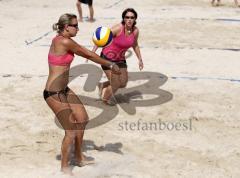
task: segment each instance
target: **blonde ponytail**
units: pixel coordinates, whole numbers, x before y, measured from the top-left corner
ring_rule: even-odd
[[[54,31],[58,31],[58,23],[54,23],[52,26],[52,28]]]

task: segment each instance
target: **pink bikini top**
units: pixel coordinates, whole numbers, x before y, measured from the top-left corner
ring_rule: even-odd
[[[48,62],[50,65],[61,66],[65,66],[70,65],[73,60],[74,56],[74,53],[73,53],[69,51],[70,52],[66,52],[68,53],[62,55],[58,55],[52,54],[49,52],[48,57]],[[60,37],[62,36],[56,36],[52,41],[56,40]]]
[[[133,32],[128,36],[125,35],[124,31],[124,25],[122,25],[121,31],[119,35],[113,38],[113,39],[112,43],[104,48],[103,47],[102,53],[109,59],[113,61],[118,61],[125,60],[125,54],[128,49],[134,45],[135,39],[135,33]]]

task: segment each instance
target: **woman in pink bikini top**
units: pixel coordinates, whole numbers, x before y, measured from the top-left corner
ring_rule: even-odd
[[[122,16],[122,22],[112,27],[111,30],[113,34],[113,41],[107,46],[102,49],[101,56],[107,60],[113,62],[119,66],[121,73],[120,75],[115,75],[111,73],[108,67],[102,65],[102,68],[106,75],[109,81],[99,84],[99,94],[104,103],[112,105],[116,103],[113,96],[116,91],[120,88],[124,88],[127,84],[128,78],[127,64],[125,54],[129,48],[133,48],[138,60],[139,69],[142,70],[143,68],[143,64],[138,42],[139,29],[134,25],[136,25],[137,13],[133,8],[128,8],[123,11]],[[97,49],[96,45],[93,49],[94,53]]]
[[[77,36],[78,28],[78,23],[76,15],[72,14],[63,14],[59,19],[58,23],[54,24],[54,30],[57,30],[58,34],[52,41],[49,52],[48,56],[49,70],[49,74],[43,94],[44,99],[48,105],[55,114],[59,122],[65,131],[65,135],[62,142],[61,151],[61,169],[64,173],[71,174],[71,169],[69,165],[69,151],[75,142],[75,157],[76,163],[74,164],[81,166],[89,163],[85,158],[81,151],[82,144],[84,131],[86,125],[88,121],[88,116],[84,107],[82,103],[78,97],[68,86],[70,65],[74,57],[74,54],[90,59],[92,61],[111,68],[113,73],[119,74],[119,67],[113,63],[102,58],[93,52],[88,50],[71,39],[71,37]]]
[[[60,55],[53,54],[50,50],[48,56],[48,61],[49,65],[54,66],[70,66],[71,62],[72,62],[74,57],[74,53],[70,51],[69,50],[66,54]],[[60,40],[65,37],[58,35],[57,36],[53,38],[52,42],[53,46],[55,44],[57,40]]]

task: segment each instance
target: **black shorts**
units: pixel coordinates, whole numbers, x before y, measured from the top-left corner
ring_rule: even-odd
[[[92,0],[77,0],[82,3],[87,4],[90,6],[92,6]]]
[[[102,52],[100,56],[105,59],[114,63],[117,65],[118,65],[119,68],[127,68],[127,64],[126,60],[116,61],[116,62],[109,59],[104,55],[103,54]],[[101,66],[103,70],[111,70],[110,67],[109,67],[102,65]]]

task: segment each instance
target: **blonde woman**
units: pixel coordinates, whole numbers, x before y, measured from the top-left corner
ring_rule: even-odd
[[[86,111],[82,103],[76,94],[68,87],[69,77],[69,73],[70,65],[73,59],[74,59],[74,55],[78,55],[110,68],[112,72],[116,74],[120,74],[119,67],[113,63],[102,58],[93,52],[80,45],[70,38],[75,36],[79,30],[77,16],[73,14],[63,14],[59,19],[57,23],[53,27],[54,30],[57,30],[57,35],[53,38],[52,43],[50,47],[48,56],[49,70],[49,74],[43,94],[44,98],[48,105],[52,110],[55,114],[65,131],[65,135],[62,142],[61,153],[61,170],[65,173],[72,174],[69,165],[69,154],[71,146],[75,143],[75,159],[77,165],[82,166],[89,163],[85,159],[81,151],[81,148],[83,140],[84,130],[86,125],[88,121],[88,116]]]

